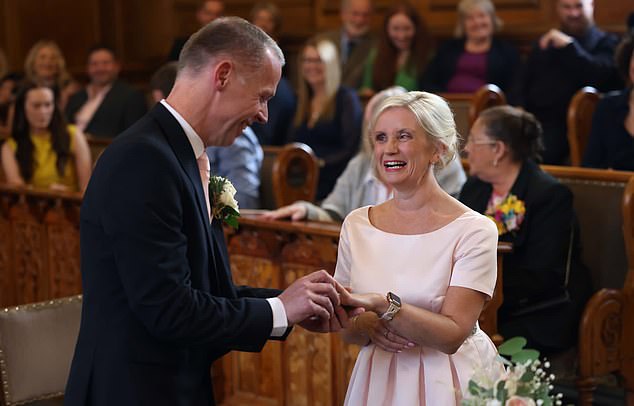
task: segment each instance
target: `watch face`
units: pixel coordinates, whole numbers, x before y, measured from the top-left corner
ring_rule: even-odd
[[[399,306],[401,305],[401,301],[400,297],[395,294],[391,292],[389,292],[388,295],[390,302],[394,302],[395,303]]]

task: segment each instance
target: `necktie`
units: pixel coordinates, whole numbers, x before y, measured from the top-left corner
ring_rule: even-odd
[[[207,207],[208,218],[211,222],[211,213],[209,195],[210,168],[210,162],[206,152],[204,150],[202,154],[199,158],[198,156],[197,162],[199,170],[202,183],[203,190]]]
[[[356,41],[349,40],[348,43],[347,54],[346,58],[346,62],[348,61],[356,45]]]

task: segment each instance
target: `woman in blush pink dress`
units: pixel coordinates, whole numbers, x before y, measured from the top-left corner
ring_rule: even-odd
[[[411,92],[404,95],[389,97],[379,108],[369,128],[377,170],[394,191],[394,198],[380,205],[364,207],[349,213],[342,227],[335,278],[353,294],[341,296],[348,304],[365,308],[366,312],[358,316],[344,332],[344,340],[363,346],[353,371],[345,401],[345,405],[458,405],[474,372],[489,374],[493,380],[504,371],[495,347],[476,322],[485,303],[492,295],[496,281],[497,229],[492,221],[465,206],[442,190],[433,175],[433,167],[449,163],[455,153],[457,138],[453,116],[446,102],[434,93]]]

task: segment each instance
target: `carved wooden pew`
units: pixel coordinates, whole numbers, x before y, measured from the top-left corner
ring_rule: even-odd
[[[81,194],[71,192],[56,192],[0,185],[0,307],[46,300],[81,293],[81,282],[79,264],[79,210],[81,202]]]
[[[338,334],[329,335],[311,333],[297,327],[285,342],[269,342],[261,354],[233,353],[224,357],[220,365],[216,365],[214,382],[219,393],[218,401],[226,405],[257,404],[284,405],[338,405],[343,403],[348,382],[359,348],[342,342]],[[307,222],[263,221],[246,213],[240,218],[240,228],[228,236],[231,267],[235,283],[283,289],[298,278],[318,269],[334,272],[340,226],[336,224]],[[502,303],[501,290],[496,288],[494,298],[487,305],[480,320],[481,328],[500,342],[501,338],[497,334],[497,310]],[[505,245],[499,247],[498,253],[508,252],[510,247]]]
[[[579,376],[577,382],[580,394],[580,404],[585,405],[593,405],[593,393],[598,386],[600,376],[615,372],[622,377],[628,406],[634,405],[634,217],[634,178],[630,178],[622,198],[623,232],[629,265],[622,289],[613,289],[603,288],[594,295],[586,306],[580,325],[579,350],[580,354],[579,363]]]
[[[579,369],[576,383],[580,396],[580,405],[593,405],[593,392],[597,389],[600,376],[615,372],[624,377],[625,388],[630,392],[630,405],[634,405],[634,327],[634,303],[631,298],[634,291],[634,282],[631,270],[634,263],[634,244],[630,241],[633,234],[632,213],[632,198],[634,191],[633,172],[542,165],[543,169],[568,186],[573,192],[575,209],[580,224],[582,251],[582,259],[592,272],[593,286],[596,292],[586,305],[579,327],[578,353]]]

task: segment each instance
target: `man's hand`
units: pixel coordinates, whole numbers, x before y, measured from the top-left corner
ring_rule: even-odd
[[[335,317],[335,307],[340,305],[339,295],[336,288],[338,284],[326,271],[320,270],[299,279],[294,282],[278,296],[284,305],[289,325],[293,325],[315,316],[322,320],[322,322],[327,322],[333,317]]]
[[[562,48],[573,42],[573,38],[564,33],[557,29],[551,29],[540,38],[539,43],[540,48],[544,50],[552,46],[557,49]]]

